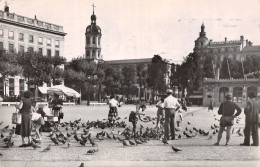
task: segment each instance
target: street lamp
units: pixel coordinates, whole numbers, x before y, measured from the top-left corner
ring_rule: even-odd
[[[88,83],[87,87],[88,91],[88,97],[87,106],[91,105],[90,104],[90,76],[88,76],[87,79],[88,79]]]

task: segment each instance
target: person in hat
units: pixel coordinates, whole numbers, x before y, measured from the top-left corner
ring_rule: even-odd
[[[226,127],[227,127],[226,134],[226,146],[227,146],[230,139],[230,132],[232,127],[234,123],[234,118],[240,115],[242,110],[241,109],[237,104],[231,101],[232,98],[231,94],[227,94],[225,97],[226,101],[220,104],[220,106],[218,112],[219,115],[223,115],[222,116],[220,119],[220,126],[218,134],[217,141],[217,142],[213,145],[218,146],[220,141],[222,137],[222,134],[225,128]],[[237,111],[235,115],[235,110]]]
[[[164,138],[167,140],[169,140],[170,138],[169,136],[171,135],[171,139],[171,140],[175,140],[175,124],[174,120],[175,116],[175,111],[178,111],[180,107],[180,105],[177,99],[172,95],[173,93],[174,92],[170,89],[166,90],[167,96],[164,100],[165,115],[164,132]],[[170,135],[169,134],[170,131]]]
[[[254,93],[252,93],[248,95],[248,101],[246,106],[244,110],[245,117],[245,121],[244,142],[241,144],[239,145],[246,146],[250,146],[250,138],[252,132],[252,137],[253,141],[252,146],[259,146],[259,142],[258,127],[259,122],[260,106],[260,100],[258,99],[257,101],[256,96],[256,94]]]

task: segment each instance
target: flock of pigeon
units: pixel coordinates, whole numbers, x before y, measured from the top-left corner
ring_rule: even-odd
[[[145,127],[141,124],[139,129],[138,129],[135,137],[133,137],[132,130],[126,123],[127,117],[125,117],[123,121],[119,116],[114,126],[110,127],[107,119],[92,121],[83,122],[79,119],[74,121],[60,123],[59,128],[52,127],[51,130],[47,136],[52,144],[50,144],[41,151],[43,152],[47,152],[51,150],[52,146],[59,145],[66,145],[67,148],[71,147],[71,141],[75,142],[84,147],[88,144],[95,148],[87,151],[87,154],[94,154],[100,150],[97,149],[98,145],[95,141],[112,140],[117,141],[121,143],[124,147],[141,145],[153,140],[157,139],[161,140],[164,145],[168,144],[167,140],[163,138],[163,128],[153,128]],[[190,122],[187,122],[187,126],[182,130],[176,127],[176,134],[175,138],[178,140],[184,138],[190,139],[199,135],[205,137],[207,136],[208,140],[212,139],[213,135],[217,134],[219,126],[217,122],[210,126],[210,130],[201,129],[201,128],[193,126]],[[7,149],[14,146],[14,141],[12,140],[13,134],[14,136],[15,127],[9,128],[9,125],[1,129],[1,138],[5,144],[3,147]],[[34,149],[41,148],[40,143],[41,142],[33,138],[32,137],[32,143],[31,145]],[[156,117],[152,118],[148,116],[144,119],[146,123],[147,122],[152,122],[156,121]],[[182,149],[171,146],[172,150],[176,152],[182,151]],[[239,136],[243,136],[241,128],[236,132]],[[115,133],[115,128],[119,129],[123,129],[122,132],[119,130]],[[220,121],[216,117],[214,114],[215,121]],[[240,118],[237,118],[236,123],[239,123]],[[9,135],[4,136],[3,132]],[[234,132],[234,127],[232,130],[232,135]],[[0,126],[4,123],[0,122]],[[1,154],[0,152],[0,156],[4,156]],[[95,132],[92,130],[95,129]]]

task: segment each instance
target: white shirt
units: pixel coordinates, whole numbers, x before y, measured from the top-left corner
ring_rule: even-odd
[[[155,105],[160,108],[164,108],[164,102],[162,102],[161,100]]]
[[[164,107],[167,108],[171,108],[176,109],[179,105],[180,107],[180,105],[177,99],[171,95],[168,96],[168,97],[164,99]]]
[[[117,107],[118,103],[118,101],[113,98],[113,100],[112,98],[109,102],[109,106],[112,107]]]
[[[175,120],[178,121],[182,121],[183,120],[182,113],[177,112],[175,116]]]

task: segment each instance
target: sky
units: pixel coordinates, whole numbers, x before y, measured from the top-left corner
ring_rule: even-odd
[[[7,0],[11,13],[33,18],[35,14],[38,20],[60,25],[64,27],[64,32],[68,34],[65,37],[64,56],[68,61],[85,53],[85,34],[86,28],[91,22],[90,18],[92,14],[93,10],[92,4],[95,3],[95,14],[97,17],[97,25],[100,26],[102,32],[101,45],[102,47],[101,54],[104,60],[151,58],[158,53],[162,58],[171,59],[177,63],[181,63],[184,57],[193,51],[194,45],[194,41],[199,37],[200,27],[203,21],[208,39],[215,41],[224,41],[225,36],[229,40],[239,40],[241,35],[246,39],[252,41],[254,45],[260,45],[260,0]],[[5,1],[0,0],[1,10],[3,10]]]

